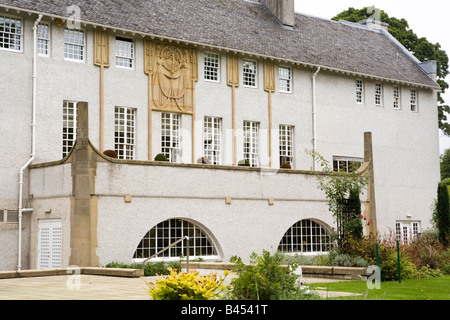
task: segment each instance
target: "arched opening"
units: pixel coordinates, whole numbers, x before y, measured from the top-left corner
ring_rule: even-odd
[[[191,259],[201,258],[204,259],[219,259],[218,251],[214,243],[204,230],[198,225],[189,221],[177,218],[164,221],[160,223],[147,232],[140,242],[133,256],[134,260],[144,259],[148,258],[180,239],[184,237],[189,237],[189,255]],[[174,260],[187,256],[187,245],[186,241],[182,241],[169,249],[159,254],[155,260]]]
[[[296,254],[315,254],[328,253],[333,246],[330,233],[326,227],[317,221],[306,219],[304,220],[300,220],[288,229],[282,238],[279,244],[278,249],[280,252]]]

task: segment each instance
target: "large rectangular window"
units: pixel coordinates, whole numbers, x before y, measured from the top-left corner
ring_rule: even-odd
[[[292,88],[291,69],[288,67],[279,67],[279,78],[280,92],[290,93],[292,92]]]
[[[71,101],[64,101],[63,106],[63,122],[62,145],[62,154],[63,158],[67,156],[70,152],[75,142],[76,138],[76,132],[77,102]]]
[[[38,24],[37,33],[37,46],[38,54],[44,56],[49,56],[50,48],[49,43],[50,45],[50,25],[47,23],[43,23],[43,22]]]
[[[243,63],[243,80],[244,86],[256,88],[257,86],[257,65],[255,61],[248,61],[244,60]]]
[[[362,80],[356,80],[356,102],[361,104],[364,103],[364,84]]]
[[[244,150],[244,159],[249,161],[251,167],[257,167],[259,164],[259,123],[251,121],[244,121],[243,128]]]
[[[66,27],[64,35],[64,57],[67,59],[77,61],[84,61],[85,57],[85,38],[84,31],[80,30],[68,29]]]
[[[124,68],[131,69],[133,68],[134,54],[134,44],[132,39],[124,38],[120,37],[116,37],[115,63],[116,66]]]
[[[287,163],[292,167],[293,165],[293,148],[294,144],[293,140],[294,134],[294,127],[287,125],[280,125],[279,130],[279,145],[280,167]]]
[[[0,15],[0,49],[19,52],[22,50],[22,42],[23,32],[22,21],[20,18],[16,18],[2,15]]]
[[[221,164],[222,138],[222,119],[215,117],[204,117],[204,122],[203,139],[204,143],[203,152],[203,156],[207,158],[211,164]]]
[[[119,159],[128,159],[132,160],[135,156],[135,116],[136,110],[131,108],[119,107],[115,107],[115,150],[117,153]]]
[[[218,54],[210,53],[205,53],[204,60],[204,76],[205,80],[213,81],[218,82],[219,80],[219,72],[220,68],[219,67],[220,65],[219,56]]]
[[[165,155],[170,162],[177,162],[179,157],[180,149],[180,124],[181,120],[179,114],[171,113],[161,113],[161,153]]]

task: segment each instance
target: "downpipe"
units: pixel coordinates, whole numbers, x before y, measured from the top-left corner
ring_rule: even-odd
[[[22,253],[22,223],[23,213],[27,212],[31,212],[34,210],[31,208],[23,208],[23,177],[25,171],[33,161],[35,159],[36,131],[36,116],[37,94],[36,90],[37,88],[37,29],[40,22],[43,16],[41,14],[35,22],[33,28],[33,73],[32,77],[33,79],[33,83],[32,112],[32,150],[30,158],[25,165],[21,167],[19,174],[19,209],[18,218],[19,222],[18,241],[18,261],[17,270],[21,271],[22,265],[21,266]]]

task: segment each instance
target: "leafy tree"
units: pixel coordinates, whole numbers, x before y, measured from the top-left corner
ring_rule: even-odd
[[[419,60],[423,62],[427,60],[435,60],[437,63],[437,81],[442,90],[438,94],[438,105],[439,127],[446,135],[450,135],[450,125],[447,121],[447,113],[450,113],[450,107],[446,105],[442,95],[449,86],[445,79],[449,72],[449,59],[447,54],[441,47],[440,43],[430,43],[426,38],[417,36],[409,26],[407,20],[391,17],[381,9],[378,13],[375,8],[366,7],[361,9],[350,8],[336,15],[332,20],[344,20],[352,22],[357,22],[372,18],[373,13],[376,11],[376,18],[385,23],[389,24],[388,30],[392,36],[396,39]]]
[[[436,209],[433,214],[433,220],[436,226],[438,233],[439,240],[444,246],[448,245],[450,238],[450,214],[449,195],[448,186],[450,182],[447,178],[447,180],[439,183],[437,191],[437,204]]]
[[[443,180],[449,178],[450,178],[450,149],[446,149],[442,155],[441,154],[440,164],[441,180]]]
[[[354,237],[358,237],[362,234],[361,211],[361,204],[359,198],[360,194],[363,192],[367,185],[368,177],[366,174],[361,174],[354,170],[347,173],[343,173],[335,172],[331,167],[329,163],[325,158],[315,151],[306,151],[306,153],[311,155],[316,163],[318,163],[323,170],[316,175],[318,183],[318,187],[325,193],[330,211],[340,227],[338,244],[341,249],[344,238],[348,236],[348,231],[352,232]],[[348,203],[352,203],[354,207],[350,209],[346,207]],[[345,200],[350,198],[350,202]],[[360,209],[355,209],[357,205]]]

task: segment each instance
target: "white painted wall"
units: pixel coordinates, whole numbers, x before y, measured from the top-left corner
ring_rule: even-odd
[[[99,168],[97,179],[98,192],[102,194],[99,200],[99,254],[102,260],[115,257],[127,258],[134,249],[143,233],[165,219],[182,215],[207,227],[215,237],[226,256],[235,248],[236,254],[246,253],[242,245],[246,240],[261,236],[254,249],[273,246],[291,224],[311,215],[331,225],[330,215],[324,212],[324,203],[287,201],[268,207],[265,198],[314,197],[317,191],[312,182],[297,182],[299,175],[286,175],[263,177],[256,173],[228,170],[207,170],[165,167],[151,167],[107,165]],[[355,77],[322,71],[317,77],[317,151],[331,162],[333,155],[363,157],[363,133],[370,130],[373,134],[378,224],[383,232],[395,228],[395,220],[404,220],[409,213],[412,220],[420,220],[424,230],[430,226],[431,207],[439,177],[439,155],[436,99],[433,90],[418,89],[419,113],[408,111],[409,87],[402,84],[402,110],[393,110],[390,105],[393,84],[384,82],[384,107],[374,107],[374,80],[365,79],[365,105],[355,103]],[[65,61],[63,55],[63,29],[52,25],[50,57],[38,57],[38,94],[36,163],[59,160],[62,152],[62,108],[64,99],[89,102],[90,139],[95,146],[99,146],[99,68],[93,65],[93,34],[89,26],[86,35],[86,60],[81,63]],[[24,47],[21,53],[0,51],[0,178],[0,209],[18,209],[18,171],[30,156],[31,127],[32,19],[24,18]],[[136,56],[134,70],[115,68],[112,49],[110,67],[105,70],[105,149],[114,149],[114,106],[136,107],[136,160],[148,160],[148,141],[147,78],[143,71],[143,38],[135,37]],[[278,125],[283,124],[295,125],[295,169],[309,170],[313,162],[303,150],[312,148],[312,99],[311,78],[314,68],[293,68],[293,93],[288,94],[277,91],[273,94],[273,166],[278,168]],[[224,165],[232,164],[231,88],[226,85],[226,55],[222,51],[220,82],[205,82],[203,75],[203,49],[199,49],[199,80],[196,85],[195,160],[202,155],[203,116],[223,117]],[[268,98],[263,89],[263,60],[258,60],[258,88],[246,88],[241,84],[236,91],[237,161],[243,158],[241,131],[243,120],[259,121],[261,125],[260,155],[264,168],[268,163]],[[28,204],[28,188],[34,196],[33,204],[40,207],[31,215],[34,222],[43,217],[40,212],[54,203],[59,196],[67,198],[70,194],[69,171],[66,166],[60,171],[38,169],[30,180],[26,174],[25,200]],[[123,240],[133,238],[118,255],[109,234],[103,232],[104,223],[111,228],[124,219],[129,221],[133,235],[118,236]],[[192,159],[191,141],[192,117],[187,115],[182,117],[183,141],[183,162],[190,163]],[[152,112],[152,159],[160,150],[160,113]],[[243,195],[253,199],[234,201],[230,207],[223,204],[225,196],[238,197]],[[229,234],[255,221],[261,224],[256,228],[242,229],[240,237]],[[132,204],[122,204],[123,194],[133,194]],[[176,200],[160,198],[168,194],[176,196]],[[217,217],[210,212],[211,207],[216,208]],[[61,208],[61,218],[65,219],[66,211]],[[114,37],[112,33],[110,46],[114,49]],[[4,234],[5,227],[0,224],[0,233]],[[278,221],[277,229],[273,229],[273,221]],[[293,189],[282,186],[291,185],[299,186]],[[218,187],[216,181],[227,182]],[[188,189],[186,194],[176,191]]]

